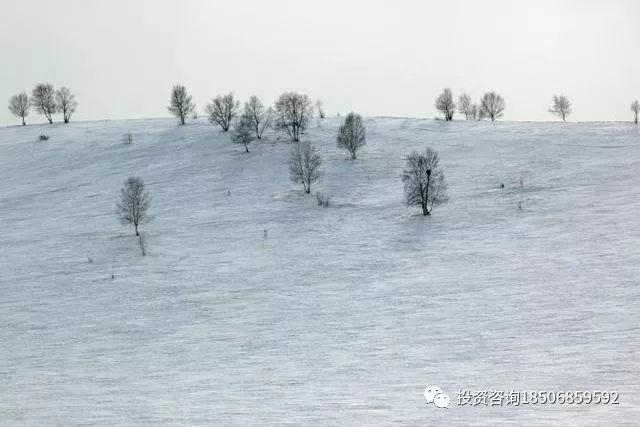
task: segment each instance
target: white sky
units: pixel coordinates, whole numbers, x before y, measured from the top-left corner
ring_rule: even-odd
[[[481,1],[273,0],[260,1],[172,0],[0,0],[0,97],[6,105],[10,96],[43,81],[70,86],[80,104],[74,120],[167,116],[168,91],[176,81],[186,85],[201,111],[205,103],[218,93],[233,91],[243,99],[254,93],[269,103],[284,90],[298,90],[322,99],[329,114],[354,110],[366,115],[435,117],[433,100],[444,87],[450,87],[456,96],[466,90],[476,99],[486,90],[497,90],[507,101],[505,120],[553,120],[547,111],[553,93],[566,93],[575,104],[573,120],[630,120],[629,103],[640,96],[640,1],[632,0],[485,0]],[[0,125],[19,123],[4,106],[0,111]],[[41,121],[33,112],[30,122]]]

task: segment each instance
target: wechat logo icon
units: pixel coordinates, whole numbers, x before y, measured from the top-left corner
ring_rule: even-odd
[[[444,393],[438,386],[433,386],[433,385],[426,388],[423,395],[425,400],[427,404],[434,404],[435,407],[440,408],[448,408],[450,404],[451,400],[448,394]]]

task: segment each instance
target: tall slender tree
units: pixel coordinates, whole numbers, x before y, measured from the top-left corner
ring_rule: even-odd
[[[150,202],[150,198],[149,194],[145,189],[144,183],[141,178],[132,176],[126,180],[121,190],[121,196],[120,200],[117,204],[117,210],[121,224],[133,226],[137,237],[139,235],[139,226],[148,219],[147,212]]]

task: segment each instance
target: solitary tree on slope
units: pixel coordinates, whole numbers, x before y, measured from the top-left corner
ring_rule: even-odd
[[[435,107],[443,114],[446,121],[451,121],[455,112],[456,107],[451,90],[449,88],[445,88],[442,94],[437,97],[435,103]]]
[[[307,142],[296,142],[292,148],[289,159],[290,179],[296,183],[302,184],[305,193],[311,193],[311,184],[315,182],[320,176],[320,171],[321,159],[315,148]]]
[[[133,226],[135,230],[136,236],[139,236],[139,226],[143,223],[148,220],[147,211],[149,207],[150,197],[148,193],[145,189],[144,183],[142,179],[138,177],[129,177],[125,182],[121,190],[121,198],[117,205],[117,210],[121,224]]]
[[[195,103],[193,103],[192,98],[188,93],[185,86],[181,85],[175,85],[171,91],[170,102],[168,109],[169,112],[179,119],[181,125],[185,125],[186,116],[192,115],[195,111]]]
[[[553,96],[552,105],[548,111],[553,114],[557,116],[563,120],[563,122],[566,122],[566,118],[572,113],[572,104],[566,95],[561,94]]]
[[[366,144],[366,133],[362,118],[359,114],[352,112],[348,113],[340,127],[336,140],[338,147],[347,150],[350,154],[352,159],[356,159],[357,151]]]
[[[14,116],[21,118],[23,127],[26,123],[26,120],[25,120],[29,113],[30,105],[29,98],[25,91],[21,93],[10,98],[9,105],[9,109]]]
[[[434,207],[447,201],[447,197],[446,193],[447,187],[443,170],[439,165],[439,159],[436,151],[428,147],[424,153],[414,152],[407,157],[406,166],[402,174],[402,179],[404,186],[406,205],[411,206],[417,205],[421,207],[423,215],[430,215]]]

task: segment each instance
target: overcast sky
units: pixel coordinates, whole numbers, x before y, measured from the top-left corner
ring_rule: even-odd
[[[574,103],[575,112],[571,120],[630,120],[629,103],[640,96],[640,0],[544,0],[528,1],[498,0],[469,1],[281,0],[179,0],[40,0],[0,1],[0,44],[2,55],[0,70],[0,97],[6,105],[10,96],[43,81],[69,86],[80,104],[75,119],[84,120],[167,116],[169,90],[177,81],[187,86],[200,110],[211,97],[230,90],[243,99],[254,93],[268,103],[284,90],[297,90],[323,100],[329,114],[354,110],[366,115],[435,117],[434,98],[447,86],[457,95],[464,91],[477,98],[486,90],[495,90],[505,97],[507,105],[505,120],[552,120],[547,110],[553,93],[566,93]],[[18,123],[5,106],[0,111],[0,125]],[[33,112],[30,121],[40,121]]]

